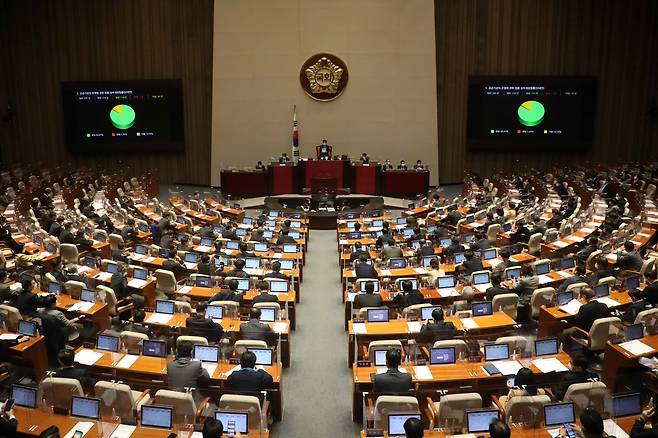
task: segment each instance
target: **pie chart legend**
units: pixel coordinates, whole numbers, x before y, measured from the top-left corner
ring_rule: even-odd
[[[134,125],[135,119],[135,112],[132,107],[125,104],[120,104],[115,106],[114,106],[110,112],[110,119],[112,123],[115,128],[124,130],[128,129]]]
[[[519,122],[524,125],[530,127],[536,126],[540,124],[543,120],[545,115],[545,108],[541,103],[537,101],[530,100],[524,102],[519,106],[517,111]]]

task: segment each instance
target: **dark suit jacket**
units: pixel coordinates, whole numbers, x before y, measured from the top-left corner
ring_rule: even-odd
[[[296,243],[296,241],[292,236],[286,235],[280,235],[277,240],[275,244],[280,245],[290,243]]]
[[[186,325],[189,329],[189,334],[193,336],[198,336],[205,337],[209,342],[214,343],[219,341],[223,333],[223,329],[221,325],[204,316],[196,315],[195,316],[191,316],[186,319]]]
[[[60,233],[59,238],[60,244],[68,243],[69,244],[73,244],[74,242],[74,236],[70,231],[64,230]]]
[[[126,225],[121,231],[121,235],[124,241],[127,243],[133,240],[137,235],[137,231],[134,227]]]
[[[586,372],[578,372],[570,371],[562,375],[560,382],[555,389],[555,394],[558,400],[562,400],[568,388],[571,384],[587,382],[588,379],[598,377],[595,373]]]
[[[558,293],[566,291],[566,289],[569,285],[574,284],[580,282],[584,282],[585,280],[584,278],[580,276],[575,275],[565,279],[560,285],[557,290]]]
[[[401,308],[405,308],[412,305],[425,303],[424,297],[421,292],[417,290],[413,290],[407,294],[401,293],[396,295],[393,301],[397,307]]]
[[[388,369],[386,373],[375,375],[374,378],[373,393],[390,393],[407,392],[413,388],[413,384],[411,375],[407,373],[402,373],[395,369]]]
[[[574,325],[586,331],[589,331],[593,323],[596,319],[608,317],[610,316],[610,310],[606,304],[594,301],[588,303],[581,306],[574,320]]]
[[[442,335],[441,338],[448,339],[454,337],[455,328],[453,322],[447,322],[443,321],[436,323],[432,321],[421,326],[421,332],[431,332]]]
[[[273,341],[276,337],[275,333],[268,324],[253,319],[248,321],[241,324],[240,329],[240,334],[242,339],[260,340],[269,341]]]
[[[630,434],[630,438],[658,438],[658,425],[653,423],[651,428],[645,428],[645,422],[642,418],[638,418],[633,425]]]
[[[474,258],[470,260],[465,260],[462,264],[462,269],[465,274],[469,275],[473,273],[474,272],[484,270],[484,268],[481,260],[476,258]]]
[[[495,296],[497,295],[510,293],[512,291],[511,290],[502,286],[493,286],[488,288],[485,292],[487,302],[488,301],[492,301]]]
[[[267,293],[259,293],[259,295],[254,296],[252,300],[254,302],[253,303],[274,302],[278,303],[278,298],[276,295],[272,294],[265,292]]]
[[[444,249],[443,254],[447,256],[451,256],[455,254],[456,253],[460,253],[465,251],[465,249],[463,245],[459,244],[452,244],[450,245]]]
[[[363,254],[369,259],[371,258],[370,255],[369,251],[361,249],[362,250],[357,250],[351,253],[350,258],[350,263],[354,262],[355,260],[359,259],[360,255]]]
[[[61,233],[62,229],[61,225],[57,222],[53,222],[50,227],[49,230],[49,234],[56,237],[59,237],[60,233]]]
[[[140,323],[131,322],[125,325],[124,330],[126,331],[130,331],[145,334],[150,338],[152,335],[151,331],[147,327]]]
[[[167,364],[167,378],[170,389],[179,391],[186,387],[196,387],[196,388],[208,386],[210,379],[207,371],[202,366],[200,361],[193,361],[189,358],[179,358]]]
[[[215,275],[215,267],[213,263],[199,263],[197,267],[198,267],[198,272],[199,274],[210,275]]]
[[[125,298],[128,294],[128,282],[126,278],[119,272],[114,272],[111,277],[111,282],[110,286],[113,290],[118,300]]]
[[[446,218],[445,218],[447,222],[448,223],[453,226],[456,226],[458,221],[462,218],[462,216],[460,212],[456,210],[455,210],[448,212]]]
[[[377,272],[374,267],[366,263],[356,263],[355,270],[356,278],[370,278],[377,279]]]
[[[236,298],[236,291],[233,291],[229,289],[222,289],[222,290],[213,296],[208,300],[208,304],[209,303],[216,301],[238,301]]]
[[[428,245],[424,245],[419,248],[418,253],[422,256],[432,256],[436,253],[435,252],[434,246]]]
[[[289,280],[289,277],[286,275],[280,272],[275,272],[273,271],[266,274],[265,277],[272,278],[276,278],[284,280]]]
[[[69,367],[64,367],[60,368],[55,372],[54,376],[61,378],[68,378],[75,379],[79,381],[83,387],[89,387],[90,381],[87,377],[87,371],[83,368],[77,368],[74,366]]]
[[[383,301],[381,297],[378,293],[374,293],[370,294],[366,293],[364,294],[357,294],[354,299],[353,306],[354,308],[371,307],[378,307],[383,306]]]
[[[234,269],[233,269],[227,273],[227,277],[250,278],[249,277],[249,276],[244,270]]]
[[[168,259],[163,262],[162,269],[171,271],[172,272],[176,275],[180,274],[186,271],[186,270],[185,266],[175,260],[171,259]]]
[[[272,377],[264,370],[241,369],[234,371],[228,376],[227,381],[228,387],[237,391],[254,392],[262,391],[272,387],[273,381]]]
[[[22,315],[29,315],[35,313],[40,305],[42,301],[39,296],[31,292],[21,291],[18,297],[16,302],[16,306]]]

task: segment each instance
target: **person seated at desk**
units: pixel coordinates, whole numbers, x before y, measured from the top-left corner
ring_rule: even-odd
[[[359,242],[356,242],[353,246],[353,250],[350,256],[349,262],[352,263],[360,258],[361,254],[365,255],[367,259],[370,259],[370,253],[367,248],[365,248],[363,244]]]
[[[484,270],[484,267],[480,258],[476,258],[473,250],[469,249],[464,252],[464,257],[465,259],[461,266],[458,266],[458,270],[464,274],[470,276],[474,272]]]
[[[151,331],[144,323],[146,316],[145,310],[139,309],[134,311],[132,321],[128,322],[124,327],[123,330],[128,331],[145,334],[151,338],[153,333]]]
[[[208,299],[207,303],[209,304],[215,301],[231,301],[240,302],[241,298],[241,294],[238,292],[238,288],[239,284],[237,280],[232,279],[227,282],[228,290],[223,288],[217,293]]]
[[[519,297],[519,307],[527,306],[533,293],[539,286],[539,277],[535,274],[531,264],[526,264],[522,266],[522,277],[513,279],[513,286],[510,292],[516,293]]]
[[[608,435],[604,434],[604,425],[602,417],[598,412],[591,408],[586,408],[581,414],[579,418],[580,420],[580,425],[575,424],[571,426],[577,438],[616,438],[612,435]],[[564,427],[560,427],[559,438],[567,438],[568,435]]]
[[[70,244],[74,244],[74,236],[72,232],[71,233],[72,225],[70,222],[65,222],[63,226],[62,230],[59,236],[58,237],[60,244],[64,244],[66,243]]]
[[[504,422],[500,420],[494,420],[489,426],[490,438],[511,438],[511,431],[508,425]]]
[[[60,234],[62,230],[62,226],[64,222],[64,217],[60,216],[57,216],[56,220],[51,224],[48,231],[51,236],[58,237]]]
[[[377,239],[375,245],[376,248],[382,248],[385,242],[388,242],[388,239],[392,237],[392,233],[390,229],[390,225],[389,222],[383,222],[381,234]]]
[[[443,249],[443,255],[446,256],[454,256],[454,254],[458,253],[462,253],[465,251],[465,247],[461,244],[459,236],[453,236],[451,239],[451,244],[447,247]]]
[[[432,241],[428,239],[429,240],[424,240],[423,244],[422,246],[418,248],[416,252],[419,257],[427,256],[431,256],[435,255],[435,249]]]
[[[259,160],[256,165],[255,168],[255,170],[261,171],[265,171],[266,169],[265,165]]]
[[[364,254],[360,254],[359,258],[354,264],[354,269],[355,275],[357,279],[366,278],[370,278],[375,279],[379,276],[374,266],[373,267],[374,263],[370,264],[368,258]]]
[[[458,224],[457,223],[462,217],[461,213],[458,211],[457,206],[453,204],[448,207],[448,212],[446,216],[440,220],[441,223],[450,225],[454,227]]]
[[[617,262],[616,267],[620,270],[630,270],[638,272],[642,269],[643,263],[644,262],[639,252],[635,250],[635,244],[629,240],[624,243],[624,250],[617,253]]]
[[[221,438],[223,434],[224,430],[222,422],[212,417],[207,417],[204,423],[201,434],[202,438]],[[236,431],[235,437],[240,437],[239,432]]]
[[[401,160],[397,167],[397,170],[408,170],[408,168],[404,160]]]
[[[281,264],[279,261],[275,261],[271,264],[271,268],[272,270],[270,272],[266,273],[265,277],[270,278],[276,278],[288,281],[289,277],[286,275],[280,272],[281,270]]]
[[[423,165],[421,160],[419,158],[413,167],[414,170],[425,170],[425,169],[424,165]]]
[[[235,230],[234,224],[230,223],[230,222],[226,224],[222,233],[222,237],[229,240],[238,240]]]
[[[577,265],[574,270],[574,275],[565,279],[560,285],[557,290],[557,294],[565,291],[569,285],[582,282],[586,282],[585,273],[586,275],[586,269],[584,265]]]
[[[595,295],[592,289],[588,287],[583,287],[580,291],[580,297],[587,301],[579,309],[573,321],[573,325],[587,332],[589,331],[594,321],[601,318],[605,318],[610,316],[610,310],[606,304],[596,301],[592,301]]]
[[[77,331],[80,325],[76,324],[79,320],[83,318],[82,316],[77,317],[73,319],[68,319],[65,314],[61,311],[57,309],[57,297],[54,295],[48,295],[43,298],[43,307],[44,305],[43,313],[50,315],[57,319],[61,323],[62,327],[66,328],[70,332]]]
[[[552,217],[546,221],[546,224],[547,228],[555,228],[559,229],[562,219],[562,217],[559,211],[560,210],[553,208],[551,214],[552,212]]]
[[[413,289],[413,283],[409,280],[403,280],[402,283],[402,291],[400,292],[394,297],[393,302],[397,308],[403,309],[409,306],[417,304],[421,304],[425,302],[425,299],[422,293],[418,289]]]
[[[161,269],[170,271],[174,273],[174,275],[179,276],[187,272],[186,267],[180,262],[180,258],[177,254],[176,250],[170,249],[167,260],[164,261]]]
[[[413,228],[413,234],[408,238],[405,240],[412,241],[421,241],[425,239],[425,234],[421,228],[421,227],[414,223]]]
[[[75,367],[75,354],[73,350],[67,349],[61,349],[57,355],[57,359],[59,367],[54,373],[54,377],[75,379],[78,380],[83,388],[89,388],[92,382],[87,376],[87,371],[84,367]]]
[[[403,424],[403,428],[405,432],[405,438],[423,438],[424,434],[423,425],[421,420],[412,417],[407,419]]]
[[[29,276],[25,276],[21,281],[21,289],[16,300],[16,307],[23,316],[30,316],[37,312],[38,307],[43,307],[43,298],[33,292],[34,286],[35,284],[33,278]]]
[[[289,235],[289,230],[283,229],[282,230],[276,242],[276,245],[291,244],[295,244],[296,242],[295,238]]]
[[[658,307],[658,281],[656,281],[657,275],[656,271],[646,271],[645,276],[646,283],[643,290],[637,289],[629,290],[629,294],[633,301],[633,302],[624,312],[621,319],[632,324],[639,313],[645,310]]]
[[[223,333],[223,329],[221,325],[206,317],[205,313],[207,306],[206,302],[202,302],[197,304],[194,315],[187,318],[186,321],[186,326],[189,330],[189,335],[194,336],[198,336],[206,338],[211,343],[218,343]]]
[[[502,274],[506,268],[516,265],[516,263],[510,260],[510,256],[511,256],[510,252],[508,248],[502,248],[498,253],[502,261],[495,266],[491,268],[492,274]]]
[[[5,302],[12,301],[16,297],[10,287],[10,285],[7,280],[8,276],[7,271],[3,270],[0,270],[0,304]]]
[[[390,160],[386,159],[384,163],[381,166],[382,171],[384,171],[393,170],[393,166]]]
[[[389,237],[388,241],[385,241],[384,245],[380,253],[380,258],[383,260],[387,260],[391,258],[398,258],[403,257],[403,252],[401,248],[397,246],[394,237]]]
[[[511,400],[516,397],[529,396],[544,395],[545,391],[537,386],[537,383],[535,375],[530,368],[522,367],[524,368],[519,369],[514,380],[514,387],[511,387],[507,395],[508,396],[501,396],[499,400],[500,406],[504,408],[505,412],[508,412]]]
[[[495,296],[503,294],[507,294],[511,292],[507,287],[501,286],[502,279],[500,274],[495,274],[490,276],[490,281],[491,279],[492,286],[486,289],[485,294],[487,301],[492,301]]]
[[[199,275],[200,274],[212,276],[216,275],[215,265],[211,262],[209,254],[202,254],[200,257],[200,261],[197,266]]]
[[[282,153],[278,160],[279,164],[284,164],[290,162],[290,158],[286,155],[288,154],[284,152],[285,153]]]
[[[248,350],[243,352],[240,358],[240,370],[233,371],[227,378],[227,386],[234,390],[244,392],[260,392],[272,388],[273,384],[273,377],[263,369],[256,369],[256,356],[254,352]]]
[[[238,250],[239,252],[234,256],[237,258],[255,257],[256,256],[254,252],[253,251],[249,251],[247,243],[243,241],[240,241],[238,245]]]
[[[259,340],[263,340],[267,342],[272,341],[276,338],[276,334],[267,323],[260,322],[261,310],[258,308],[251,307],[249,314],[249,321],[245,322],[240,325],[240,333],[241,339]]]
[[[177,391],[182,391],[186,388],[192,387],[197,388],[207,387],[210,383],[210,377],[207,371],[202,366],[202,361],[193,361],[191,357],[193,346],[191,342],[183,341],[178,344],[176,358],[167,364],[167,378],[169,389]]]
[[[18,422],[16,418],[12,407],[5,411],[4,408],[0,417],[0,437],[13,437],[18,436],[17,433]]]
[[[332,146],[328,145],[327,140],[323,139],[321,144],[317,146],[316,145],[316,149],[317,159],[322,160],[328,160],[331,158],[332,150]]]
[[[199,232],[199,236],[202,238],[215,238],[216,236],[212,224],[208,223],[206,223],[200,228]]]
[[[249,278],[249,274],[247,274],[244,270],[245,264],[245,260],[240,258],[234,261],[234,268],[227,273],[227,277]]]
[[[470,245],[470,249],[474,251],[480,251],[491,248],[491,245],[485,233],[483,232],[476,232],[474,241]]]
[[[592,379],[598,378],[597,374],[587,371],[589,363],[587,358],[582,352],[577,352],[571,357],[569,371],[562,375],[559,382],[554,389],[555,395],[558,400],[563,400],[568,387],[572,384],[586,382]]]
[[[264,230],[263,229],[262,225],[257,225],[257,227],[253,229],[251,234],[249,240],[256,242],[266,242],[267,240],[263,235]]]
[[[383,299],[379,293],[375,294],[374,291],[374,283],[369,281],[370,282],[366,282],[364,287],[365,291],[363,294],[359,293],[354,297],[353,308],[358,309],[365,307],[380,307],[384,305]]]
[[[370,157],[365,152],[361,154],[360,160],[362,164],[369,164],[370,162]]]
[[[252,301],[255,305],[256,303],[273,302],[278,303],[279,301],[278,296],[274,294],[269,293],[269,282],[261,280],[263,281],[259,281],[257,286],[260,292],[259,294],[253,297]]]
[[[133,218],[129,218],[123,228],[121,232],[121,237],[123,238],[124,244],[129,244],[133,242],[137,238],[138,232],[135,226],[135,221]]]
[[[408,373],[403,373],[398,370],[401,362],[401,353],[399,349],[395,348],[391,348],[386,353],[386,360],[387,372],[374,375],[373,393],[377,394],[384,393],[398,393],[407,392],[413,389],[413,383],[411,375]]]
[[[74,238],[74,243],[79,249],[87,251],[91,250],[93,247],[93,241],[85,237],[84,231],[80,229],[80,230],[76,231]]]
[[[642,411],[641,415],[634,423],[630,433],[630,438],[658,438],[658,415],[654,404],[653,406]],[[651,423],[651,427],[646,427],[647,423]]]
[[[609,268],[605,260],[601,258],[596,258],[594,265],[594,271],[590,278],[590,284],[597,285],[599,280],[611,276],[615,276],[613,269]]]
[[[455,327],[453,323],[449,321],[447,322],[444,321],[444,313],[442,307],[436,307],[432,312],[432,322],[429,321],[421,327],[421,332],[440,332],[446,334],[449,339],[454,333]]]

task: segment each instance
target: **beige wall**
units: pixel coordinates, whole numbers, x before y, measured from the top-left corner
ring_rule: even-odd
[[[219,185],[219,169],[228,166],[247,166],[291,150],[292,108],[296,103],[300,130],[301,157],[314,156],[314,147],[324,137],[334,146],[334,152],[356,157],[366,150],[374,159],[411,162],[420,158],[431,167],[431,183],[435,184],[438,179],[434,5],[432,0],[215,0],[213,50],[212,142],[211,177],[213,185]],[[304,93],[299,82],[299,69],[307,58],[319,52],[334,53],[345,62],[349,71],[349,82],[341,97],[331,102],[316,102]]]

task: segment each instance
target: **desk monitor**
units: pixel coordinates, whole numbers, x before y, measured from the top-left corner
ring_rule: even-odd
[[[244,216],[242,220],[242,223],[246,225],[249,225],[253,223],[253,218],[248,216]]]
[[[508,360],[509,356],[509,344],[502,343],[500,344],[488,344],[484,345],[485,362],[486,361]]]
[[[113,274],[117,272],[118,270],[118,264],[114,263],[107,263],[106,267],[106,271],[109,273]]]
[[[246,257],[245,260],[245,268],[254,269],[256,269],[260,268],[261,262],[260,258],[254,257]]]
[[[269,250],[268,245],[269,244],[265,243],[260,242],[254,244],[254,251],[259,252],[266,252]]]
[[[483,301],[481,302],[474,302],[472,305],[472,313],[473,317],[480,316],[485,316],[493,314],[492,301]]]
[[[156,300],[155,312],[158,313],[168,314],[173,315],[175,312],[175,303],[174,301],[164,300]]]
[[[144,223],[140,223],[138,226],[138,230],[146,233],[147,231],[148,233],[149,229],[148,225]]]
[[[132,274],[133,278],[146,281],[148,277],[148,271],[147,269],[139,268],[135,267],[137,268],[133,268]]]
[[[195,253],[191,253],[189,252],[184,254],[184,262],[187,263],[197,263],[197,256]]]
[[[450,237],[444,237],[439,239],[439,245],[444,248],[445,248],[451,245],[452,241]]]
[[[214,259],[214,263],[216,267],[221,266],[219,265],[227,266],[231,265],[231,261],[228,257],[224,256],[220,256],[216,255]]]
[[[488,272],[481,272],[479,273],[474,273],[473,276],[473,284],[475,285],[486,284],[490,282],[490,273]]]
[[[151,427],[167,429],[171,429],[173,425],[173,407],[151,405],[141,405],[141,425],[145,427]]]
[[[427,268],[431,266],[431,261],[437,259],[437,257],[435,256],[423,256],[422,259],[422,266],[425,268]]]
[[[353,229],[354,229],[357,222],[353,220],[349,221],[347,221],[346,226],[346,228]]]
[[[260,321],[265,322],[274,322],[276,319],[276,311],[277,309],[273,307],[262,307],[260,308],[261,312]]]
[[[473,223],[475,220],[475,215],[473,214],[468,214],[465,219],[467,224]]]
[[[250,347],[246,350],[253,352],[256,357],[256,365],[267,366],[273,366],[273,348],[258,348]]]
[[[205,247],[211,247],[213,242],[213,239],[211,238],[201,238],[200,241],[200,246]]]
[[[641,400],[640,393],[626,393],[628,394],[613,395],[612,400],[612,411],[613,417],[620,417],[640,415],[642,410],[641,407]]]
[[[88,418],[97,420],[100,419],[100,399],[88,397],[80,396],[73,395],[71,401],[71,411],[70,409],[71,416]]]
[[[226,241],[225,244],[226,248],[231,250],[235,250],[239,249],[239,243],[238,241],[228,240],[230,241]]]
[[[406,225],[407,223],[407,217],[401,216],[397,218],[396,219],[396,225]]]
[[[562,403],[553,403],[544,405],[544,424],[546,427],[551,426],[556,426],[564,424],[575,423],[575,414],[574,403],[570,402],[566,402]]]
[[[237,290],[242,291],[250,290],[249,289],[249,279],[238,279],[238,285]]]
[[[430,363],[431,365],[448,364],[455,364],[455,347],[442,347],[440,348],[430,348],[429,353]]]
[[[468,433],[475,433],[488,432],[491,423],[500,419],[500,412],[496,409],[481,409],[483,410],[467,411],[466,416]]]
[[[47,292],[52,293],[58,294],[61,293],[62,289],[62,285],[60,283],[56,282],[50,282],[48,285]]]
[[[456,283],[455,281],[455,277],[453,276],[440,276],[442,277],[438,277],[437,283],[437,287],[441,289],[444,288],[454,288]]]
[[[302,225],[301,221],[297,220],[290,222],[290,227],[295,228],[300,228]]]
[[[602,284],[595,286],[593,290],[597,298],[598,297],[605,297],[609,295],[610,291],[610,285],[608,284]]]
[[[105,242],[106,240],[106,236],[102,233],[97,233],[93,235],[94,240],[101,242]]]
[[[289,288],[288,283],[288,281],[284,280],[271,280],[269,283],[269,291],[273,292],[284,293],[288,292]]]
[[[281,266],[281,270],[290,270],[294,269],[294,260],[290,259],[282,259],[278,260]]]
[[[390,269],[401,269],[406,267],[407,263],[406,264],[406,259],[402,258],[390,258],[389,263]]]
[[[473,234],[467,234],[463,236],[463,242],[467,244],[469,244],[473,242],[475,237]]]
[[[194,345],[194,349],[193,356],[194,360],[205,362],[218,362],[219,358],[219,347],[215,346],[202,345],[196,344],[198,345]]]
[[[297,244],[289,243],[287,244],[283,244],[283,253],[297,253]]]
[[[219,305],[208,305],[206,309],[205,315],[209,318],[215,320],[221,320],[223,317],[223,307]]]
[[[273,231],[271,230],[264,230],[262,234],[263,237],[266,238],[272,238],[273,236]],[[236,248],[233,249],[237,249],[237,246]]]
[[[393,437],[397,436],[402,437],[406,436],[404,425],[407,420],[411,418],[422,420],[421,413],[388,413],[388,428],[387,432],[389,437]]]
[[[626,288],[630,290],[639,288],[640,284],[640,276],[632,276],[627,278],[626,278],[625,282],[626,284]]]
[[[482,258],[483,260],[487,260],[496,259],[497,257],[497,251],[495,248],[491,248],[489,249],[485,249],[482,254]]]
[[[378,309],[367,309],[367,321],[372,323],[373,322],[389,322],[389,308],[383,309],[376,308]]]
[[[118,352],[119,348],[119,337],[115,336],[99,334],[97,338],[96,349],[105,351],[114,352]]]
[[[235,235],[238,237],[243,237],[246,235],[247,231],[246,229],[241,228],[237,228],[235,231]]]
[[[146,255],[148,254],[148,250],[146,246],[144,245],[136,245],[135,248],[135,253],[138,254],[142,255]]]
[[[382,236],[383,236],[383,232],[381,231],[376,231],[375,233],[375,237],[378,238]]]
[[[363,281],[359,282],[359,288],[360,292],[365,292],[366,286],[367,284],[372,283],[374,286],[373,292],[377,293],[380,289],[379,286],[379,281],[375,280],[371,281]]]
[[[521,274],[521,267],[515,267],[511,268],[506,268],[505,271],[505,276],[507,280],[510,280],[514,278],[520,278]]]
[[[575,267],[575,260],[573,256],[569,256],[564,258],[560,260],[560,266],[562,270],[570,269]]]
[[[435,232],[438,227],[436,225],[432,225],[428,227],[427,228],[427,233],[431,234]]]
[[[539,339],[535,340],[535,355],[539,356],[554,355],[558,354],[558,338],[547,338],[545,339]]]
[[[513,244],[515,245],[510,245],[508,248],[510,255],[515,255],[519,254],[523,252],[523,246],[519,244]]]
[[[404,228],[402,231],[404,236],[407,237],[412,236],[414,233],[412,228]]]
[[[279,212],[277,211],[270,211],[269,210],[268,217],[273,218],[275,218],[279,216]]]
[[[185,221],[183,217],[181,216],[177,216],[176,221],[177,223],[181,224],[185,224]]]
[[[86,302],[94,303],[96,300],[96,291],[88,289],[87,290],[86,288],[81,290],[80,295],[80,300]]]
[[[225,431],[232,429],[237,432],[241,434],[248,434],[248,412],[236,411],[220,410],[215,412],[215,419],[221,422]]]
[[[372,227],[383,227],[383,220],[379,219],[377,220],[373,220],[371,224]]]
[[[289,230],[288,235],[293,238],[295,239],[299,239],[300,237],[300,232],[298,231]]]
[[[18,326],[17,333],[23,335],[33,337],[37,335],[37,326],[36,322],[33,322],[24,320],[20,320]]]
[[[539,263],[534,266],[536,276],[537,275],[542,275],[546,274],[551,271],[550,270],[550,262],[545,262],[543,263]]]
[[[415,241],[411,241],[410,246],[413,250],[417,250],[422,246],[420,241],[418,240],[413,240]]]
[[[644,336],[644,327],[642,323],[636,323],[638,324],[633,324],[624,328],[625,341],[630,341],[640,339]]]
[[[276,225],[276,221],[272,219],[267,219],[265,225],[268,227],[275,227]]]
[[[86,256],[82,258],[83,266],[85,266],[92,269],[96,267],[96,259],[93,257]]]
[[[440,308],[442,306],[429,306],[425,307],[421,307],[421,318],[423,321],[432,319],[432,312],[436,309]]]
[[[507,222],[503,224],[503,231],[506,232],[510,232],[512,229],[512,224],[509,222]]]
[[[376,349],[373,351],[374,357],[374,366],[386,366],[386,353],[390,349],[387,348],[383,349]]]
[[[198,276],[196,277],[195,278],[195,285],[198,287],[210,288],[212,285],[212,281],[211,277],[203,276]]]
[[[558,293],[557,296],[557,302],[558,306],[566,305],[567,304],[573,299],[573,291],[564,291],[566,292]]]
[[[464,263],[465,259],[466,261],[464,253],[455,253],[454,256],[454,262],[455,264],[459,264]]]
[[[158,256],[161,258],[168,258],[169,256],[169,250],[165,248],[160,248],[158,252]]]
[[[43,242],[43,237],[42,237],[38,235],[34,235],[33,238],[34,243],[38,245],[41,245]]]
[[[142,355],[146,356],[153,357],[165,358],[167,356],[166,341],[148,340],[143,340],[142,347]]]
[[[14,401],[14,405],[27,408],[36,408],[37,400],[37,388],[14,384],[12,386],[11,397]]]
[[[398,284],[399,291],[402,291],[403,289],[403,283],[407,281],[412,283],[412,290],[414,290],[418,289],[418,280],[415,278],[410,278],[402,281],[399,281]]]

